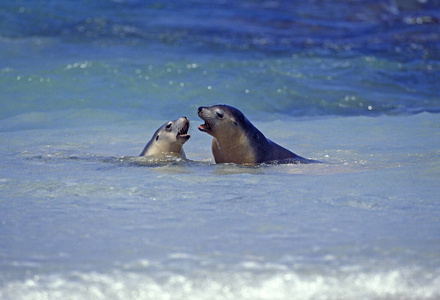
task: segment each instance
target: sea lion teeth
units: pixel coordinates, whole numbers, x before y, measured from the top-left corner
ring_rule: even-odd
[[[188,138],[191,136],[188,134],[189,126],[189,121],[186,122],[185,121],[182,127],[178,132],[176,137],[179,138]]]
[[[211,129],[211,128],[208,123],[204,122],[206,123],[200,125],[198,128],[200,131],[205,132],[210,131]]]

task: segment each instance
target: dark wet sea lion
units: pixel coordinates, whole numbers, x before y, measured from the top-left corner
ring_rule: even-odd
[[[200,131],[205,132],[213,136],[212,145],[212,151],[216,163],[232,163],[250,165],[262,163],[310,163],[315,161],[304,158],[288,150],[266,138],[244,115],[241,111],[231,106],[225,105],[216,105],[208,107],[198,107],[198,116],[206,122],[198,127]]]

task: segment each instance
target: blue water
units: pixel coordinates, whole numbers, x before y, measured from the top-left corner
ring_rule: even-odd
[[[440,299],[440,115],[440,1],[431,1],[155,1],[117,0],[111,1],[3,1],[0,5],[0,282],[0,299]],[[325,162],[321,164],[246,167],[214,164],[210,148],[211,138],[198,130],[197,106],[225,103],[238,107],[267,137],[302,156]],[[184,147],[188,160],[147,161],[136,158],[159,125],[184,115],[191,119],[191,137]]]

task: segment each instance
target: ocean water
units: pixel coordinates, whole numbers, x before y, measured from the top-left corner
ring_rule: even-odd
[[[92,1],[21,1],[0,2],[0,299],[439,299],[440,291],[440,2],[431,0],[357,1],[140,1],[136,0]],[[214,163],[210,148],[211,138],[198,130],[197,107],[223,103],[238,107],[268,138],[302,156],[323,162],[304,165],[263,165],[251,167]],[[137,157],[159,125],[184,115],[191,119],[190,139],[184,146],[188,160],[173,158],[158,161]]]

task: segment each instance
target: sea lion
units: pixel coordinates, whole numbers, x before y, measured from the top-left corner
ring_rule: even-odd
[[[266,138],[244,115],[241,111],[231,106],[225,105],[216,105],[208,107],[198,107],[198,116],[206,122],[198,127],[200,131],[205,132],[213,136],[212,145],[212,152],[216,163],[232,163],[248,165],[253,165],[263,163],[308,163],[314,161],[301,157]]]
[[[187,158],[183,149],[183,144],[191,137],[188,133],[190,122],[186,117],[182,117],[174,121],[170,121],[161,126],[154,134],[141,153],[140,156],[154,156],[170,154],[183,158]]]

